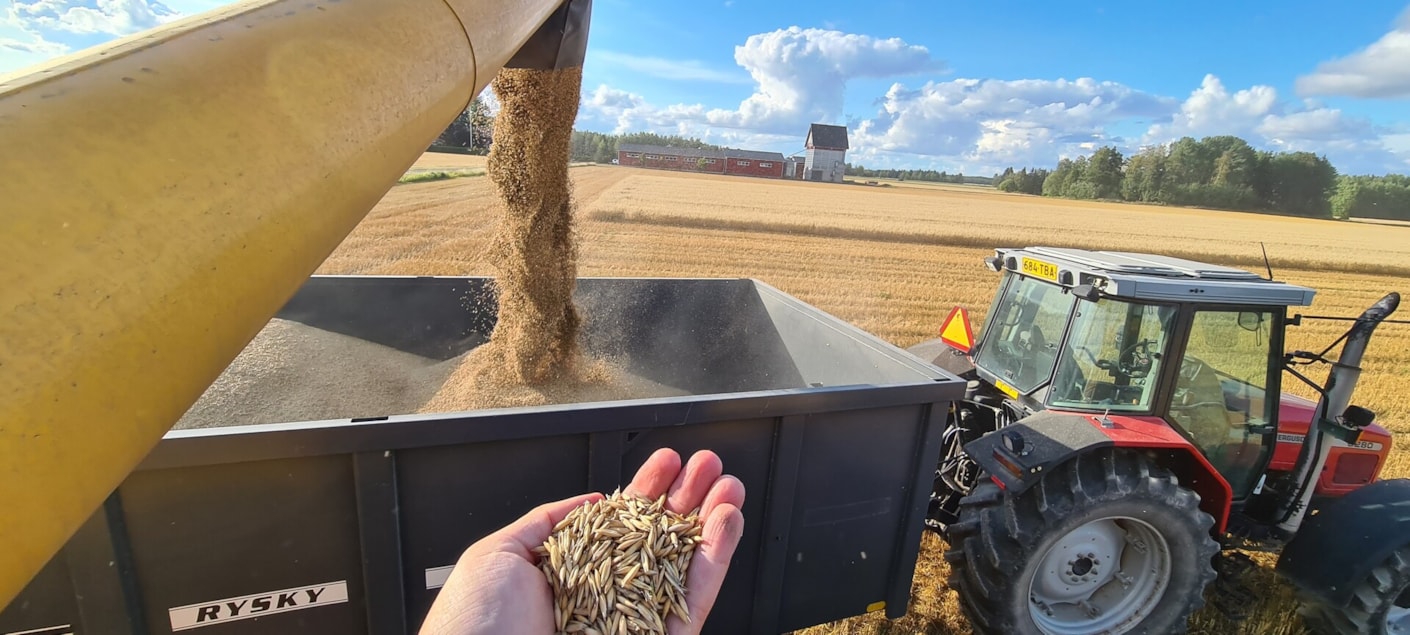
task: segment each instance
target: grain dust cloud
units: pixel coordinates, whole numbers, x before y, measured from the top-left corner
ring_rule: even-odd
[[[423,358],[382,345],[285,320],[273,320],[213,384],[176,427],[191,428],[483,409],[682,395],[686,392],[629,374],[607,359],[585,356],[578,343],[583,322],[572,300],[577,274],[573,200],[568,172],[571,133],[580,95],[581,68],[550,71],[523,69],[502,69],[491,85],[501,104],[487,170],[498,197],[494,206],[496,229],[489,251],[498,297],[498,320],[487,344],[445,361]]]
[[[572,126],[577,114],[581,82],[581,68],[558,70],[501,69],[492,85],[500,104],[487,170],[498,194],[497,228],[489,251],[498,295],[498,320],[489,342],[470,353],[421,411],[432,412],[658,396],[680,392],[624,373],[604,360],[587,358],[578,344],[582,321],[572,299],[577,277],[577,251],[574,229],[574,207],[568,171]]]

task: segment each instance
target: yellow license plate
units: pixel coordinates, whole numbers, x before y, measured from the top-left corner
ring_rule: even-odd
[[[1058,282],[1058,268],[1055,264],[1024,257],[1021,263],[1021,270],[1025,274],[1055,282]]]

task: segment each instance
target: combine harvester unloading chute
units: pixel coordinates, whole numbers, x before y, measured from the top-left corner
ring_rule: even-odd
[[[556,68],[582,66],[591,0],[264,0],[244,2],[167,25],[0,79],[0,201],[0,244],[9,274],[0,286],[0,465],[6,466],[0,482],[0,607],[9,602],[157,443],[161,437],[431,143],[503,67]]]

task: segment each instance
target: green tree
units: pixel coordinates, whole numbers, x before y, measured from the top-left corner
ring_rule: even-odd
[[[1127,164],[1122,184],[1122,196],[1125,200],[1143,202],[1164,202],[1164,191],[1167,156],[1165,146],[1152,146],[1131,157]]]
[[[1201,185],[1212,182],[1217,154],[1210,155],[1213,148],[1190,137],[1184,137],[1171,144],[1168,157],[1166,173],[1172,185]]]
[[[1082,180],[1089,184],[1093,194],[1092,198],[1107,199],[1120,198],[1123,172],[1125,161],[1123,156],[1115,147],[1105,146],[1093,153],[1082,176]]]
[[[472,147],[473,135],[469,110],[460,113],[445,130],[443,130],[433,143],[433,145],[466,148]]]
[[[1274,155],[1269,164],[1269,197],[1264,202],[1274,211],[1302,216],[1331,218],[1330,198],[1337,185],[1337,172],[1327,159],[1308,152],[1293,152]]]
[[[1331,199],[1332,215],[1337,218],[1372,218],[1410,221],[1410,177],[1399,175],[1380,176],[1339,176],[1336,190]]]
[[[1052,174],[1044,173],[1041,194],[1074,198],[1122,198],[1126,200],[1240,210],[1265,210],[1313,217],[1346,216],[1356,214],[1401,214],[1400,210],[1410,208],[1410,176],[1350,177],[1339,180],[1335,169],[1327,159],[1307,152],[1275,153],[1255,150],[1242,139],[1232,136],[1213,136],[1197,140],[1186,136],[1166,146],[1148,147],[1126,161],[1115,147],[1101,147],[1089,157],[1060,160]],[[1022,191],[1023,172],[1005,171],[999,184],[1004,191]]]
[[[617,144],[604,137],[598,139],[592,160],[597,163],[603,164],[610,163],[613,159],[617,158]]]
[[[470,130],[470,148],[478,153],[488,153],[493,137],[493,127],[494,115],[480,97],[476,96],[472,101],[466,113]]]
[[[1082,170],[1074,160],[1063,158],[1059,162],[1055,170],[1047,176],[1042,187],[1042,196],[1061,197],[1066,196],[1071,184],[1080,178]]]
[[[1253,174],[1258,160],[1256,151],[1243,139],[1232,136],[1220,136],[1203,138],[1199,143],[1207,149],[1204,154],[1216,157],[1210,183],[1216,185],[1238,187],[1251,186]]]
[[[467,109],[461,112],[435,140],[432,145],[466,148],[477,154],[487,153],[492,142],[493,126],[493,114],[477,95]]]

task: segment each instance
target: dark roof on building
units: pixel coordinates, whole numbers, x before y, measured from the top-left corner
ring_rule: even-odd
[[[725,158],[724,152],[708,149],[682,148],[676,147],[639,144],[630,144],[624,143],[619,145],[619,151],[626,152],[634,152],[670,155],[695,158]]]
[[[847,134],[847,128],[843,126],[820,124],[811,124],[806,142],[806,148],[817,148],[845,150],[849,148]]]
[[[716,150],[712,149],[700,149],[625,143],[619,145],[619,152],[636,152],[679,156],[685,158],[731,158],[766,161],[783,161],[784,157],[781,153],[731,149]]]
[[[752,151],[748,150],[726,149],[725,153],[731,158],[748,159],[764,161],[783,161],[785,156],[778,152]]]

